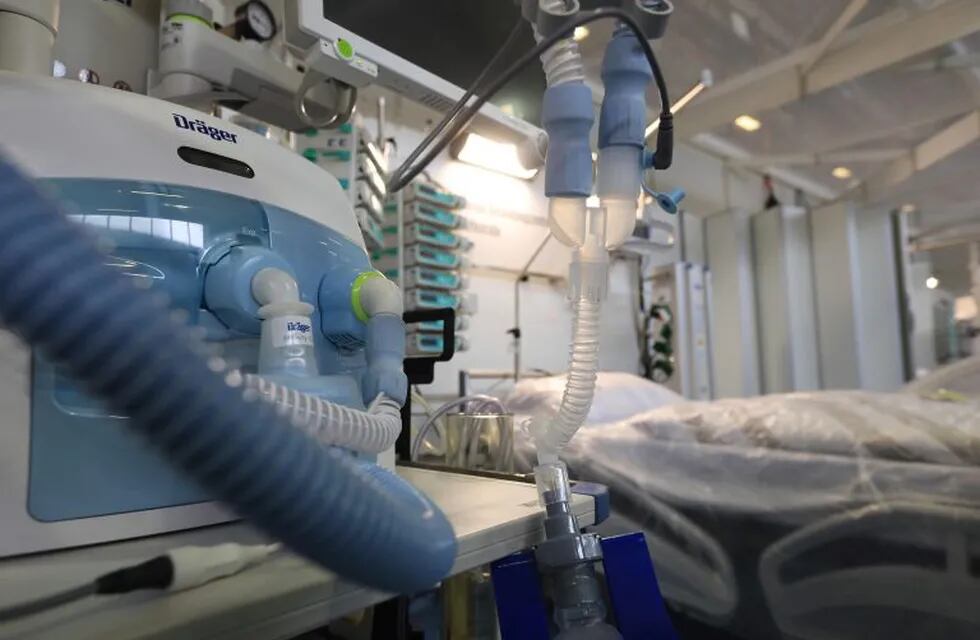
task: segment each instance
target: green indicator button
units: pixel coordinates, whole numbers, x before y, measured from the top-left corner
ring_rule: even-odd
[[[342,59],[349,61],[353,59],[355,53],[353,45],[346,40],[341,38],[335,41],[334,45],[337,53]]]

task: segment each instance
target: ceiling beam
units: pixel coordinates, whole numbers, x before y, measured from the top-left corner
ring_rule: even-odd
[[[894,160],[908,154],[909,150],[905,148],[882,148],[821,153],[804,153],[761,156],[754,156],[743,159],[733,160],[732,165],[746,167],[789,166],[810,166],[867,162],[885,162]]]
[[[867,203],[877,202],[887,197],[893,189],[910,178],[919,171],[923,171],[980,139],[980,111],[973,111],[918,145],[904,156],[892,161],[885,169],[857,188]]]
[[[688,138],[730,122],[741,114],[754,114],[782,106],[931,50],[980,30],[980,3],[975,0],[955,0],[916,14],[901,8],[872,22],[847,31],[837,37],[838,46],[830,45],[831,49],[805,74],[801,70],[819,50],[819,43],[798,50],[776,61],[716,85],[710,94],[686,110],[683,117],[676,120],[675,129],[679,137]]]
[[[968,69],[976,67],[980,67],[980,52],[967,52],[960,54],[958,53],[939,57],[933,60],[911,65],[905,68],[909,71],[935,71],[957,69]]]
[[[815,47],[809,54],[809,59],[801,65],[800,70],[803,75],[807,74],[817,62],[821,60],[830,47],[847,27],[852,23],[857,16],[868,4],[868,0],[851,0],[849,3],[820,40],[816,43]]]
[[[870,129],[863,131],[848,132],[847,136],[836,141],[832,140],[820,147],[807,149],[805,153],[816,155],[823,155],[857,146],[895,137],[922,129],[928,128],[963,116],[970,111],[959,106],[951,109],[944,105],[938,104],[933,106],[930,114],[926,117],[915,120],[908,120],[897,126],[880,129]]]
[[[967,222],[980,222],[980,200],[957,202],[953,204],[937,204],[927,199],[923,201],[915,202],[916,198],[911,198],[920,216],[920,225],[925,226],[928,222],[933,228],[939,224],[961,224]]]
[[[746,167],[747,170],[764,175],[768,174],[776,180],[794,189],[798,189],[811,196],[823,201],[835,201],[840,197],[840,193],[802,174],[787,168],[775,167],[764,167],[758,168]],[[689,142],[694,146],[725,161],[731,168],[735,162],[745,161],[752,157],[751,153],[735,143],[729,140],[713,134],[700,134]]]
[[[980,223],[973,223],[950,226],[938,229],[931,229],[919,233],[909,239],[909,249],[913,252],[919,252],[930,251],[959,245],[975,243],[980,240]]]

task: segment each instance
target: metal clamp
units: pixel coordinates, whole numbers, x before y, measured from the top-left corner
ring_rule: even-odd
[[[664,36],[669,19],[674,10],[671,0],[625,0],[623,8],[631,14],[639,23],[641,28],[648,39],[658,39]]]
[[[600,537],[595,534],[579,534],[547,540],[539,545],[535,550],[535,559],[541,569],[546,572],[560,568],[601,561],[603,556]]]
[[[335,129],[350,120],[357,102],[357,89],[309,69],[304,75],[300,86],[295,95],[294,104],[297,115],[304,124],[314,129]],[[341,94],[345,94],[347,99],[343,107],[337,107],[334,113],[321,120],[316,120],[309,112],[307,106],[307,97],[311,91],[322,83],[332,83],[338,88],[337,95],[339,101]]]
[[[581,6],[579,0],[565,0],[563,8],[555,8],[543,6],[551,3],[546,0],[538,0],[538,4],[534,22],[538,33],[543,37],[547,37],[552,35],[557,32],[565,30],[569,20],[579,13]]]
[[[671,0],[600,0],[587,2],[589,8],[620,6],[637,20],[647,39],[658,39],[663,37],[674,8]],[[556,12],[540,5],[548,0],[514,0],[515,4],[520,6],[522,17],[528,22],[536,26],[539,34],[545,37],[562,30],[569,20],[581,11],[581,3],[577,0],[566,0],[564,9]]]

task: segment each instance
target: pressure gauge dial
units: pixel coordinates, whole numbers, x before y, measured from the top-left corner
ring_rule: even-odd
[[[246,39],[264,42],[272,39],[278,31],[274,15],[270,8],[260,0],[251,0],[235,9],[235,36],[239,39]]]

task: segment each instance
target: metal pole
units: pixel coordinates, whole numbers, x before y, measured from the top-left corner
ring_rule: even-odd
[[[514,336],[515,345],[514,352],[514,371],[513,373],[515,382],[520,379],[521,363],[521,351],[522,339],[520,325],[520,284],[528,280],[528,272],[538,257],[544,249],[552,237],[550,230],[536,249],[520,272],[514,284],[514,326],[509,332]]]
[[[376,144],[383,155],[385,154],[386,140],[386,100],[384,96],[380,96],[377,101],[378,117],[378,136],[376,140]]]

